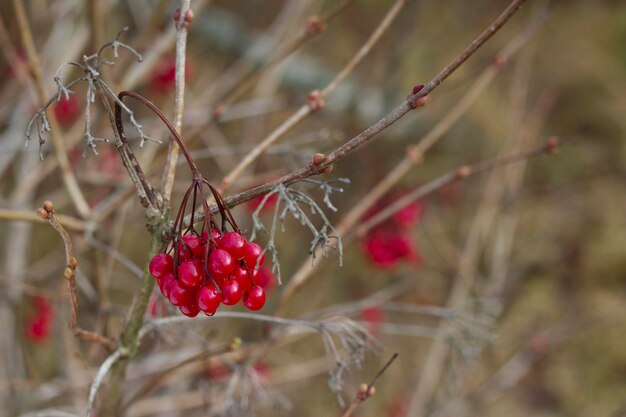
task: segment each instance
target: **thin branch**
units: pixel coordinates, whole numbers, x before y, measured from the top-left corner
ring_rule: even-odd
[[[190,0],[181,0],[178,20],[176,23],[176,47],[175,80],[176,89],[175,98],[175,112],[174,127],[179,134],[181,133],[184,105],[185,75],[186,48],[187,36],[187,28],[193,17],[193,13],[190,9]],[[169,207],[169,203],[172,191],[179,152],[178,144],[173,141],[170,141],[166,164],[163,172],[162,189],[162,194],[165,207]]]
[[[397,0],[377,27],[365,43],[348,63],[331,82],[320,91],[313,91],[309,96],[308,102],[295,111],[291,116],[275,129],[244,157],[241,161],[228,175],[224,177],[220,183],[219,189],[222,192],[229,188],[234,182],[244,171],[249,166],[273,144],[310,114],[324,107],[324,98],[332,92],[352,71],[356,66],[369,52],[395,19],[406,2],[406,0]]]
[[[71,310],[70,320],[68,325],[76,337],[87,341],[96,342],[111,350],[115,348],[116,344],[113,340],[99,334],[89,331],[81,329],[77,324],[79,311],[76,290],[76,271],[78,264],[78,260],[73,256],[72,243],[68,233],[56,218],[54,214],[54,206],[52,202],[46,201],[41,208],[38,209],[37,214],[40,218],[47,220],[52,227],[58,232],[63,241],[65,253],[65,259],[66,267],[64,271],[64,276],[68,284],[68,292],[70,300]]]
[[[0,208],[0,219],[10,221],[24,221],[42,223],[47,220],[38,217],[36,213]],[[70,230],[77,231],[83,231],[87,228],[87,224],[83,221],[75,217],[64,215],[57,215],[56,218],[59,224]]]

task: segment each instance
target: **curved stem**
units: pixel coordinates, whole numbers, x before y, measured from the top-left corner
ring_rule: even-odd
[[[148,107],[151,111],[157,115],[166,126],[177,143],[186,159],[195,178],[200,178],[202,177],[195,163],[191,157],[188,150],[181,137],[172,124],[160,109],[150,101],[148,99],[137,93],[129,91],[123,91],[118,94],[118,97],[122,102],[124,97],[128,96],[137,100]],[[121,107],[117,102],[115,106],[116,114],[116,126],[119,132],[123,133],[123,125],[121,122]]]

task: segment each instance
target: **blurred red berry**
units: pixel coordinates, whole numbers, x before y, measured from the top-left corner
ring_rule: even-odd
[[[380,332],[381,327],[381,323],[384,318],[384,314],[383,310],[378,307],[369,307],[361,310],[360,315],[361,320],[366,322],[365,328],[374,336],[378,336]]]
[[[79,106],[78,99],[73,95],[69,95],[69,98],[63,97],[52,105],[53,111],[58,121],[61,125],[67,125],[71,123],[78,117],[79,113]]]
[[[175,88],[176,66],[175,57],[171,57],[166,60],[164,60],[156,65],[149,81],[149,87],[152,92],[157,93],[166,93]],[[185,65],[185,79],[187,80],[190,76],[192,72],[192,64],[188,58]]]

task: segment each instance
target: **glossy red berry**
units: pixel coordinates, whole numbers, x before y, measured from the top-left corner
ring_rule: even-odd
[[[183,305],[179,308],[181,312],[185,315],[189,317],[193,317],[197,316],[200,310],[198,306],[194,301]]]
[[[178,279],[180,284],[185,287],[190,288],[198,286],[201,283],[203,276],[201,269],[197,268],[199,263],[195,263],[191,261],[183,261],[178,267]]]
[[[236,260],[240,260],[245,256],[246,252],[246,239],[240,234],[236,232],[227,232],[221,239],[219,243],[218,247],[225,250],[230,253],[232,257]]]
[[[242,290],[240,284],[234,279],[230,277],[225,278],[220,286],[222,293],[222,302],[226,305],[235,305],[241,300],[242,296]]]
[[[172,272],[174,268],[174,260],[171,256],[164,253],[160,253],[153,256],[150,262],[149,267],[149,272],[155,279],[159,280],[165,275]]]
[[[243,298],[243,303],[249,310],[256,311],[260,309],[264,306],[266,298],[265,292],[261,286],[255,285],[248,292],[244,293]]]
[[[254,242],[248,242],[246,246],[246,251],[244,259],[246,263],[250,268],[254,268],[257,264],[257,260],[261,255],[263,251],[260,245]],[[263,264],[265,258],[264,256],[260,259],[259,266]]]
[[[202,259],[204,255],[204,248],[202,240],[199,236],[193,234],[189,234],[184,236],[181,238],[182,242],[180,246],[184,251],[187,257],[191,254],[194,258]]]
[[[251,288],[253,282],[253,278],[254,270],[251,269],[249,274],[248,272],[248,268],[244,266],[238,266],[233,274],[233,278],[239,283],[243,293]]]
[[[206,285],[208,286],[201,287],[197,295],[197,305],[205,314],[210,316],[214,314],[218,308],[222,300],[221,296],[217,289],[212,285]]]
[[[235,270],[236,265],[234,260],[232,256],[226,251],[222,249],[216,249],[211,253],[209,257],[207,266],[210,273],[216,278],[220,278],[228,276],[232,274]]]
[[[254,284],[258,285],[266,290],[275,286],[276,284],[276,278],[272,271],[266,268],[262,267],[253,273],[253,278]]]
[[[171,291],[172,286],[176,284],[176,280],[174,275],[173,273],[169,273],[163,277],[159,282],[159,286],[163,295],[167,298],[169,298],[169,295]]]
[[[192,290],[188,289],[176,282],[176,284],[171,286],[171,288],[168,299],[174,305],[178,307],[189,303],[192,298]]]

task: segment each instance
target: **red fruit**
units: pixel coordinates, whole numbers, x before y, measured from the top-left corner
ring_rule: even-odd
[[[203,246],[202,239],[198,236],[193,234],[189,234],[182,237],[181,239],[183,243],[180,245],[187,257],[191,251],[192,256],[198,259],[203,259],[204,255],[205,247]]]
[[[415,201],[408,204],[394,214],[393,217],[394,221],[401,227],[406,228],[413,226],[417,224],[423,213],[423,207],[419,201]]]
[[[236,265],[234,260],[232,256],[226,251],[222,249],[216,249],[210,254],[208,262],[208,269],[211,274],[216,278],[220,278],[228,276],[232,274],[235,270]]]
[[[257,260],[261,255],[263,251],[260,245],[254,242],[248,242],[246,246],[246,251],[244,259],[246,263],[250,268],[254,268],[257,264]],[[264,256],[260,259],[259,266],[263,264],[265,258]]]
[[[167,298],[169,299],[169,297],[172,287],[176,284],[176,280],[174,275],[173,273],[169,273],[160,279],[159,284],[159,286],[163,295]]]
[[[378,336],[380,332],[381,324],[384,318],[384,312],[378,307],[369,307],[361,310],[360,315],[362,319],[366,322],[366,327],[369,332],[374,336]]]
[[[75,95],[71,95],[66,99],[64,96],[58,101],[53,104],[53,110],[56,117],[59,122],[63,125],[67,125],[75,120],[79,113],[79,108],[78,101]]]
[[[185,261],[180,264],[178,268],[178,279],[180,284],[185,287],[190,288],[198,286],[201,282],[203,277],[202,271],[199,267],[198,269],[199,263],[195,263],[191,261]]]
[[[260,309],[264,306],[266,298],[264,290],[259,286],[255,284],[248,292],[244,293],[243,298],[243,303],[249,310],[256,311]]]
[[[246,254],[246,239],[240,234],[236,232],[227,232],[221,239],[219,243],[218,247],[225,250],[230,253],[235,260],[239,260],[243,258]]]
[[[387,235],[386,237],[384,233],[374,233],[367,236],[364,244],[364,248],[371,262],[380,267],[387,268],[395,266],[398,260],[397,254],[389,248]]]
[[[192,303],[185,304],[179,307],[180,311],[185,315],[189,317],[193,317],[197,316],[200,310],[198,306],[195,302],[190,302]]]
[[[30,340],[37,343],[42,343],[49,337],[51,328],[50,321],[44,317],[36,316],[28,320],[26,327],[26,337]]]
[[[235,270],[234,276],[233,276],[235,280],[239,283],[241,287],[244,292],[251,288],[254,277],[255,270],[252,269],[249,275],[247,267],[238,266]]]
[[[164,253],[158,253],[152,257],[149,266],[149,271],[155,279],[159,280],[165,275],[173,271],[174,267],[174,260],[171,256]]]
[[[168,299],[174,305],[178,307],[189,303],[193,297],[193,291],[182,286],[176,281],[176,284],[171,286],[171,288]]]
[[[262,267],[253,273],[253,278],[254,284],[258,285],[266,290],[271,288],[276,285],[276,278],[274,274],[267,268]]]
[[[235,305],[241,300],[242,296],[242,291],[241,287],[237,281],[230,277],[226,277],[220,286],[222,293],[222,302],[226,305]]]
[[[201,287],[197,295],[197,305],[205,314],[210,316],[214,314],[218,308],[222,300],[221,296],[217,289],[212,285],[206,285],[208,286]]]

